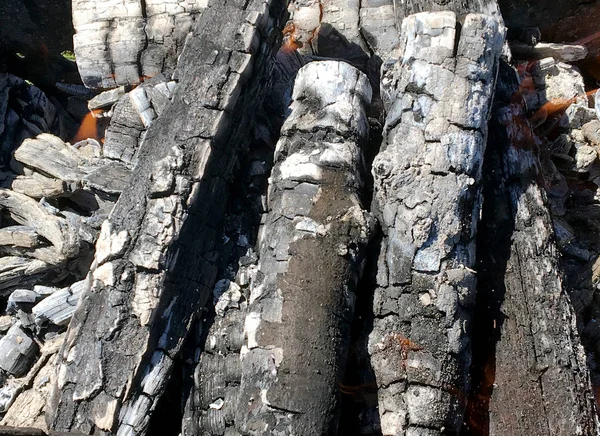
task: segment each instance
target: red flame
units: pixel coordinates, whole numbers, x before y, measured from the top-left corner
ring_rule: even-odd
[[[562,112],[566,111],[571,104],[575,103],[576,100],[583,96],[576,96],[569,99],[554,99],[546,103],[529,118],[530,123],[535,127],[540,125],[546,121],[550,117],[556,114],[562,114]],[[596,93],[597,89],[585,92],[585,96],[590,97]]]

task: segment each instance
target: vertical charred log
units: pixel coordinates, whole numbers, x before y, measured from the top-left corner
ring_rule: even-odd
[[[547,207],[545,193],[538,183],[541,179],[538,147],[522,107],[514,72],[509,66],[503,65],[490,127],[490,137],[486,159],[483,219],[480,228],[480,278],[478,310],[485,311],[477,328],[483,332],[476,344],[478,350],[475,392],[472,396],[468,424],[472,426],[478,421],[487,422],[486,410],[489,409],[489,435],[598,435],[598,426],[585,355],[576,328],[574,312],[562,282],[551,217]],[[480,430],[476,428],[465,434],[488,434],[485,424]]]
[[[384,235],[380,257],[374,301],[374,321],[368,347],[379,390],[379,410],[382,434],[417,434],[427,428],[430,434],[455,434],[460,427],[465,403],[471,352],[469,334],[475,291],[475,236],[480,207],[481,169],[487,133],[487,123],[496,76],[498,58],[503,42],[503,27],[490,15],[467,14],[460,33],[453,12],[419,13],[406,18],[402,25],[400,59],[385,72],[382,81],[382,93],[387,110],[383,147],[373,164],[375,187],[373,207],[381,223]]]
[[[217,253],[214,248],[226,199],[228,178],[241,143],[251,127],[255,105],[264,98],[269,61],[278,38],[286,4],[277,0],[243,2],[214,0],[198,22],[194,33],[187,41],[177,74],[180,84],[172,102],[151,126],[138,154],[138,161],[130,186],[121,196],[101,232],[87,290],[72,321],[59,361],[58,375],[48,416],[49,427],[56,429],[124,435],[145,434],[152,410],[164,389],[176,356],[196,312],[206,303],[215,280]]]
[[[370,235],[371,219],[360,204],[362,153],[359,147],[368,135],[366,108],[372,96],[367,77],[348,64],[341,62],[313,62],[299,70],[294,90],[291,114],[284,124],[277,148],[269,192],[269,212],[260,236],[260,259],[257,279],[252,288],[245,325],[246,342],[242,354],[242,375],[235,426],[243,435],[288,434],[306,435],[335,434],[339,409],[338,383],[342,380],[355,301],[354,291],[362,270],[364,251]]]

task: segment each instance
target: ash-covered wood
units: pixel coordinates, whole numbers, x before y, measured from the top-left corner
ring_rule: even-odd
[[[174,71],[186,39],[195,21],[207,4],[207,0],[181,0],[177,1],[157,0],[113,0],[98,2],[94,0],[74,0],[73,5],[73,23],[76,32],[74,36],[74,49],[80,74],[84,84],[92,88],[110,88],[120,85],[138,84],[146,77],[152,77],[162,73],[169,75]]]
[[[574,62],[580,60],[585,59],[588,54],[587,48],[583,45],[571,44],[545,43],[539,43],[534,45],[530,45],[523,43],[511,43],[510,47],[512,54],[518,59],[541,59],[551,57],[557,60],[565,62]]]
[[[242,353],[242,375],[235,424],[242,434],[335,434],[339,409],[338,383],[343,375],[355,298],[354,291],[361,272],[365,246],[369,239],[371,222],[360,201],[362,154],[358,146],[366,141],[368,133],[366,110],[372,96],[367,77],[345,62],[313,62],[302,68],[297,75],[290,115],[284,124],[281,138],[277,145],[269,192],[269,212],[259,238],[259,261],[257,278],[253,284],[245,324],[246,343]]]
[[[27,371],[38,350],[38,346],[28,334],[18,325],[13,325],[8,331],[0,340],[0,369],[11,375],[18,376],[24,375]]]
[[[182,433],[187,436],[201,432],[219,434],[225,431],[236,432],[232,424],[237,405],[237,394],[241,379],[240,353],[244,343],[244,321],[246,316],[250,289],[256,279],[258,258],[255,247],[261,216],[267,212],[267,195],[268,177],[272,167],[273,151],[290,103],[296,73],[306,62],[297,51],[288,49],[284,46],[277,53],[271,75],[272,85],[260,110],[246,159],[240,161],[240,169],[233,182],[223,232],[223,242],[220,246],[221,253],[219,279],[215,285],[212,298],[204,314],[193,357],[193,385],[187,399],[182,424]]]
[[[387,112],[382,149],[372,165],[375,182],[373,209],[380,221],[384,235],[378,269],[373,311],[375,317],[368,345],[373,371],[377,379],[382,434],[417,433],[426,427],[433,434],[456,433],[461,426],[470,360],[470,323],[475,293],[475,236],[480,205],[481,171],[487,131],[487,123],[504,32],[497,19],[489,15],[468,14],[461,28],[456,25],[454,12],[417,13],[406,18],[402,25],[400,59],[388,66],[382,77],[382,93]]]
[[[457,14],[457,16],[462,17],[466,14],[471,13],[479,13],[491,15],[501,20],[500,11],[497,0],[405,0],[407,1],[395,2],[395,9],[397,16],[397,23],[400,24],[404,18],[411,14],[428,11],[451,11]]]
[[[61,359],[48,421],[50,428],[125,435],[146,433],[151,413],[167,382],[173,364],[194,315],[205,303],[214,284],[216,252],[214,248],[226,198],[228,179],[239,148],[251,126],[255,106],[263,99],[271,50],[280,35],[285,4],[277,1],[241,3],[216,0],[201,16],[192,35],[187,41],[176,75],[179,86],[173,101],[150,128],[139,152],[138,161],[129,189],[123,192],[106,223],[97,245],[95,262],[90,275],[91,289],[85,293],[72,321]]]
[[[478,335],[477,352],[481,356],[486,348],[490,359],[494,361],[493,370],[479,358],[475,360],[479,397],[471,400],[484,411],[484,416],[472,416],[471,425],[486,425],[485,409],[489,406],[489,435],[553,435],[598,434],[599,428],[584,351],[577,332],[574,312],[562,281],[562,273],[559,266],[559,254],[554,241],[554,229],[548,208],[546,194],[538,184],[541,173],[538,144],[542,144],[525,119],[526,114],[512,68],[503,64],[490,130],[486,169],[484,210],[479,247],[481,260],[478,310],[484,322]]]

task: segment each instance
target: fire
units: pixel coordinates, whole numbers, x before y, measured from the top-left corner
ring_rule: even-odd
[[[72,141],[73,143],[80,141],[90,138],[98,139],[102,141],[102,139],[98,133],[98,115],[103,112],[101,109],[96,109],[87,114],[84,118],[75,136]]]
[[[308,28],[300,27],[293,21],[289,22],[284,28],[282,33],[283,33],[284,42],[281,48],[282,51],[289,53],[303,47],[305,43],[310,45],[317,36],[323,20],[324,12],[324,8],[323,4],[320,0],[315,4],[319,7],[318,14],[318,20],[314,28]],[[304,43],[299,40],[306,38]],[[312,8],[312,6],[308,6],[305,8]]]
[[[565,111],[571,104],[575,103],[577,99],[584,96],[576,96],[569,99],[555,99],[546,103],[532,115],[529,120],[533,127],[538,126],[545,122],[548,118],[556,114],[559,114]],[[598,89],[594,89],[585,93],[586,98],[594,95]]]
[[[297,29],[294,23],[289,23],[284,27],[283,32],[283,36],[285,41],[281,48],[284,52],[288,53],[296,50],[302,47],[303,45],[301,42],[297,40],[298,36],[297,35]]]

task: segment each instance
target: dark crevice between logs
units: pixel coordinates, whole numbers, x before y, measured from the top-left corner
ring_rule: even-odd
[[[367,349],[368,337],[372,330],[374,317],[373,310],[374,293],[376,288],[377,262],[382,241],[381,231],[377,227],[377,233],[368,246],[366,256],[367,260],[362,278],[358,284],[356,292],[357,296],[356,307],[350,335],[350,346],[346,370],[344,379],[340,381],[338,387],[341,394],[341,413],[337,435],[342,436],[360,434],[364,436],[382,436],[379,419],[377,391],[378,391],[376,378],[370,362],[370,357]]]
[[[504,211],[512,211],[506,199],[507,193],[501,180],[502,156],[500,149],[503,141],[507,141],[506,135],[501,135],[502,131],[498,124],[492,121],[489,126],[490,130],[483,168],[483,192],[482,219],[478,226],[477,239],[477,282],[476,301],[474,310],[472,332],[471,390],[468,396],[461,436],[487,436],[489,432],[489,403],[492,395],[495,372],[495,351],[504,320],[504,316],[501,309],[505,294],[504,276],[511,251],[511,237],[514,230],[515,220],[514,214],[505,215]],[[499,96],[497,91],[495,99],[498,105]],[[500,76],[498,88],[502,79]]]
[[[378,408],[377,382],[367,349],[368,339],[373,327],[373,301],[376,288],[377,262],[381,248],[382,238],[381,228],[377,225],[372,239],[367,248],[365,268],[357,286],[355,311],[350,334],[350,345],[344,377],[339,383],[338,388],[341,395],[341,411],[337,435],[341,436],[357,434],[375,436],[382,436]],[[361,198],[362,204],[371,206],[373,197],[373,185],[372,164],[380,149],[383,139],[383,127],[385,116],[380,91],[380,70],[383,60],[372,51],[364,68],[373,91],[372,101],[368,108],[369,128],[369,137],[362,149],[366,167],[363,175],[364,187]]]

